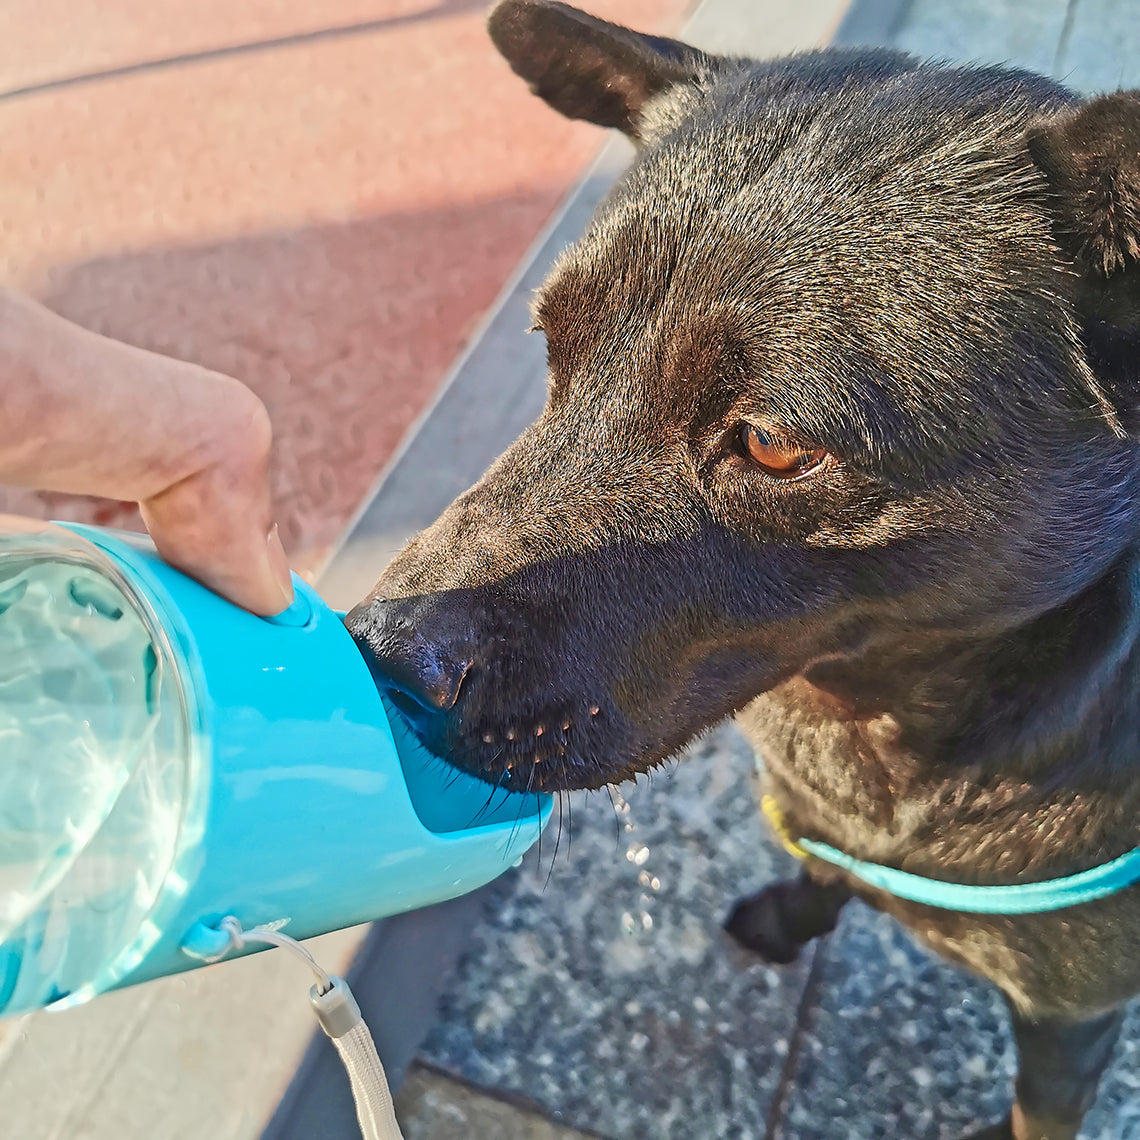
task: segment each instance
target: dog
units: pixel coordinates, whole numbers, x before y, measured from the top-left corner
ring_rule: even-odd
[[[549,356],[549,397],[542,415],[469,491],[401,552],[346,622],[425,746],[485,780],[515,789],[597,788],[652,769],[719,720],[735,715],[764,761],[766,787],[790,843],[824,843],[854,859],[965,887],[1000,887],[1076,875],[1137,848],[1140,813],[1140,92],[1080,100],[1054,81],[1018,70],[929,64],[893,50],[824,50],[769,62],[712,56],[673,40],[640,34],[547,0],[502,0],[489,17],[490,35],[511,66],[555,111],[628,134],[638,154],[581,239],[557,262],[534,304]],[[852,894],[893,915],[934,951],[992,981],[1007,997],[1021,1063],[1011,1115],[975,1137],[1056,1140],[1075,1137],[1120,1028],[1122,1003],[1140,990],[1140,887],[1047,913],[979,915],[908,900],[810,855],[799,880],[771,887],[737,907],[727,925],[737,939],[779,961],[831,926]]]

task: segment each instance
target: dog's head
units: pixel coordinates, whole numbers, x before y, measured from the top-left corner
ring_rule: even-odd
[[[555,266],[535,303],[536,325],[547,338],[550,379],[546,411],[489,472],[397,557],[348,625],[376,658],[396,701],[427,745],[468,770],[514,787],[593,787],[644,771],[764,691],[805,673],[821,684],[875,647],[999,630],[1048,612],[1104,574],[1136,535],[1138,403],[1140,399],[1140,100],[1126,93],[1082,104],[1052,82],[1016,71],[928,66],[898,52],[831,50],[766,63],[712,57],[670,40],[640,35],[544,0],[506,0],[491,14],[491,35],[514,69],[559,112],[623,130],[638,144],[638,157],[578,243]]]

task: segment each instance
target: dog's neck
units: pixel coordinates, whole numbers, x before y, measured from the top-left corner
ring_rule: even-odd
[[[1066,604],[1021,627],[986,636],[953,634],[917,641],[903,637],[819,665],[754,702],[740,718],[796,816],[817,826],[817,836],[862,858],[896,860],[910,852],[940,867],[954,861],[966,868],[994,865],[1021,832],[1046,834],[1054,826],[1077,832],[1077,849],[1112,845],[1115,825],[1133,833],[1140,807],[1135,775],[1140,762],[1140,601],[1135,588],[1137,561],[1132,556]],[[1054,866],[1041,844],[1025,846],[1031,865]]]

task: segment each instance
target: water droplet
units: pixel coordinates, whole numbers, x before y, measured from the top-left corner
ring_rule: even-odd
[[[635,923],[632,915],[628,912],[624,912],[621,916],[621,926],[622,932],[628,936],[633,934],[635,929]]]

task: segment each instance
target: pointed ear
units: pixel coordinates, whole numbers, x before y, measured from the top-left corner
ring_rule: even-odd
[[[1027,139],[1032,158],[1047,179],[1052,193],[1057,236],[1083,270],[1107,277],[1140,261],[1140,92],[1132,91],[1101,96],[1073,111],[1067,111],[1030,128]]]
[[[639,118],[646,103],[673,84],[694,83],[713,69],[716,60],[678,41],[641,34],[604,21],[552,0],[501,0],[487,20],[491,38],[516,73],[530,84],[532,91],[565,116],[621,130],[635,140],[640,138]]]
[[[1055,238],[1081,272],[1075,296],[1085,348],[1099,398],[1108,402],[1118,422],[1131,437],[1140,437],[1140,91],[1110,94],[1031,126],[1027,136],[1030,155],[1048,182]]]

